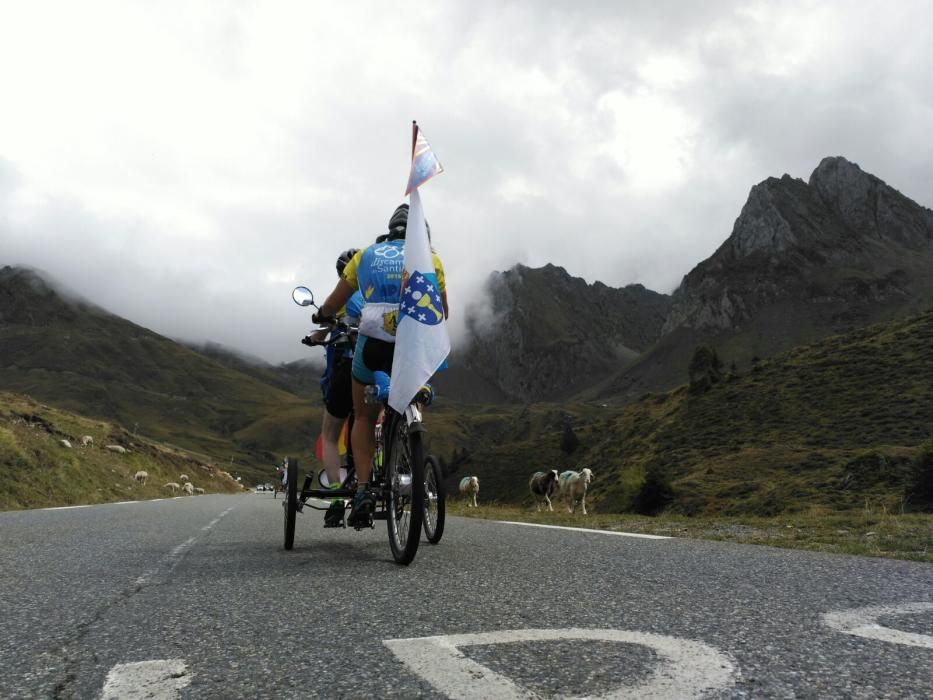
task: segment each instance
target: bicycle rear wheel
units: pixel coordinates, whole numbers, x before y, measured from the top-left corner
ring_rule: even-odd
[[[297,494],[298,464],[296,459],[287,457],[285,496],[283,503],[284,519],[284,550],[291,550],[294,544],[295,528],[298,499]]]
[[[432,455],[428,455],[425,459],[425,488],[424,521],[423,525],[426,538],[432,544],[438,544],[444,532],[446,491],[443,481],[441,468],[436,458]]]
[[[424,514],[424,464],[421,431],[410,431],[403,417],[398,420],[392,433],[386,468],[386,482],[388,493],[386,506],[389,540],[394,559],[399,564],[407,565],[414,559],[419,545]]]

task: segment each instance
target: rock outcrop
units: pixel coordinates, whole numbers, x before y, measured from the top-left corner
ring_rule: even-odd
[[[870,315],[866,306],[931,299],[930,263],[933,252],[933,213],[841,157],[823,159],[807,182],[787,176],[767,179],[753,188],[728,240],[707,260],[694,267],[674,293],[671,312],[662,329],[665,334],[683,326],[708,332],[734,331],[741,328],[767,307],[783,301],[798,305],[843,304],[846,308],[830,309],[825,321],[832,326],[834,320],[849,321],[856,306],[860,315]]]
[[[669,297],[634,284],[617,290],[600,282],[589,284],[583,279],[570,276],[563,268],[551,265],[536,269],[518,265],[508,271],[492,274],[487,284],[488,309],[474,308],[470,316],[468,349],[452,363],[464,366],[514,400],[526,401],[571,396],[599,378],[610,375],[640,355],[656,341],[670,305]]]

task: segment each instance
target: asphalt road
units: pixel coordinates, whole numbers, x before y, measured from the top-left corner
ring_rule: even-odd
[[[281,549],[281,500],[264,493],[239,496],[206,496],[69,509],[0,513],[0,698],[77,698],[526,697],[933,698],[933,565],[680,539],[651,539],[451,518],[441,545],[423,544],[412,566],[393,564],[383,521],[368,532],[323,530],[321,513],[300,514],[294,551]]]

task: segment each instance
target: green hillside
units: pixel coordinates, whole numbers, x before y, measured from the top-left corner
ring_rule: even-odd
[[[173,494],[163,486],[169,482],[179,482],[181,473],[188,475],[192,484],[206,492],[239,492],[243,489],[224,469],[224,465],[216,465],[207,457],[132,435],[117,425],[48,406],[22,395],[0,392],[0,510],[148,499]],[[146,484],[138,483],[133,477],[140,470],[149,474]],[[128,450],[124,455],[104,449],[106,445],[118,445]],[[86,447],[81,444],[81,436],[91,436],[94,442]],[[72,447],[64,446],[62,440],[67,440]]]
[[[705,392],[691,391],[686,385],[666,394],[646,395],[630,406],[536,404],[522,408],[439,409],[429,417],[435,448],[449,459],[467,452],[469,458],[456,475],[480,475],[484,499],[508,502],[527,502],[527,479],[534,470],[591,467],[596,475],[591,495],[601,511],[679,512],[685,514],[768,515],[814,508],[849,509],[870,505],[894,509],[928,508],[930,493],[923,490],[932,475],[917,471],[922,444],[933,436],[933,311],[906,319],[877,325],[799,348],[733,375],[727,375]],[[580,445],[573,451],[561,450],[569,427]]]
[[[0,271],[0,390],[19,392],[55,406],[114,422],[137,434],[199,452],[238,471],[248,482],[267,481],[273,465],[284,452],[307,453],[311,448],[320,420],[317,397],[303,398],[202,355],[178,343],[81,301],[65,298],[32,271],[6,267]]]

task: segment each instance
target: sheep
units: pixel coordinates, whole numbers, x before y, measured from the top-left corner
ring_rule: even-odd
[[[559,491],[562,497],[567,501],[569,513],[574,513],[577,500],[581,503],[582,514],[587,515],[585,502],[585,498],[588,487],[593,479],[593,472],[588,468],[584,468],[580,472],[569,470],[561,473]]]
[[[171,482],[164,484],[163,488],[171,489],[172,492],[175,493],[181,488],[179,484],[174,482]]]
[[[467,508],[472,504],[473,507],[478,507],[477,498],[479,490],[479,479],[475,475],[462,478],[459,484],[459,490],[461,494],[467,497]]]
[[[187,474],[181,474],[179,477],[179,481],[182,482],[189,482],[190,480]]]
[[[89,435],[85,435],[80,437],[81,447],[88,447],[93,446],[93,437]]]
[[[105,449],[119,454],[127,454],[127,449],[119,445],[112,444],[107,446],[106,444]]]
[[[193,485],[190,481],[186,481],[181,487],[182,492],[183,492],[187,495],[194,495],[194,489]]]
[[[148,477],[148,472],[144,471],[137,471],[134,476],[134,481],[141,482],[143,486],[146,484]]]
[[[553,511],[550,496],[554,492],[555,483],[559,477],[556,468],[546,472],[539,471],[534,473],[529,481],[529,489],[536,505],[536,510],[540,511],[542,502],[545,504],[548,511]]]
[[[72,445],[69,440],[65,439],[61,439],[60,442],[61,445],[66,448],[71,449]]]
[[[197,494],[203,494],[205,493],[205,489],[200,487],[194,487],[194,492]]]

